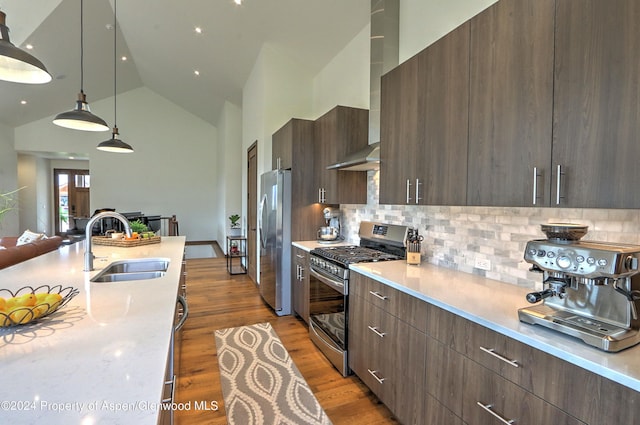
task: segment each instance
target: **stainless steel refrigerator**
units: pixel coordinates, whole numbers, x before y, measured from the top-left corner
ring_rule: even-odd
[[[258,216],[259,223],[260,251],[260,274],[259,285],[261,296],[275,311],[277,315],[291,315],[291,170],[272,170],[261,175],[261,193]]]

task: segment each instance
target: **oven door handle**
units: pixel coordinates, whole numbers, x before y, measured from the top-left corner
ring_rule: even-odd
[[[344,295],[347,295],[345,286],[343,281],[339,281],[337,280],[331,279],[315,270],[312,266],[310,269],[310,275],[335,290]]]

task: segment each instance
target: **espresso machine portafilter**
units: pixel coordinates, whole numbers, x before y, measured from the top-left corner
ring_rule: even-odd
[[[543,326],[580,339],[586,343],[606,351],[616,352],[640,343],[640,276],[639,272],[640,246],[636,245],[589,241],[581,241],[577,238],[555,238],[548,235],[549,239],[528,241],[523,259],[532,265],[531,270],[539,272],[542,276],[543,290],[527,294],[526,300],[535,305],[518,309],[519,321]]]

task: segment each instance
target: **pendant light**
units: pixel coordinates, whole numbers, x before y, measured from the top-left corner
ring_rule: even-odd
[[[33,56],[21,49],[17,47],[10,42],[9,29],[5,24],[6,16],[5,12],[0,11],[0,80],[20,83],[33,84],[42,84],[51,81],[52,77],[47,70],[43,63]]]
[[[81,86],[75,108],[70,111],[58,114],[52,122],[59,126],[72,129],[87,131],[108,131],[109,127],[104,120],[91,113],[88,103],[86,101],[86,96],[83,90],[84,76],[83,66],[84,58],[83,33],[83,0],[80,0],[80,8],[81,14],[80,18],[81,46]]]
[[[100,143],[97,147],[98,150],[119,153],[131,153],[135,150],[128,144],[119,139],[119,134],[117,124],[117,83],[116,85],[117,79],[116,77],[117,73],[117,51],[116,47],[117,29],[117,0],[114,0],[114,23],[113,27],[114,35],[114,126],[112,132],[112,138],[106,141]]]

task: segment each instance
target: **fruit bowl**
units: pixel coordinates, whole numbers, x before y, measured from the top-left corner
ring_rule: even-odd
[[[42,285],[35,288],[29,286],[25,286],[15,291],[4,289],[0,289],[0,327],[5,327],[28,324],[47,316],[58,310],[65,305],[75,296],[80,292],[77,288],[69,287],[63,287],[59,285],[52,286],[48,285]]]

